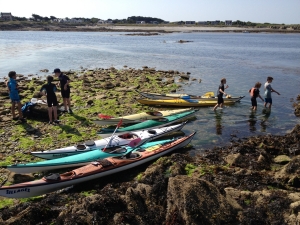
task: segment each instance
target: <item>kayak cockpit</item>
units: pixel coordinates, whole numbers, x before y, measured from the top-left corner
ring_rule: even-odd
[[[84,150],[88,147],[86,146],[90,147],[94,146],[97,144],[93,141],[88,141],[83,144],[79,144],[75,146],[77,150]]]

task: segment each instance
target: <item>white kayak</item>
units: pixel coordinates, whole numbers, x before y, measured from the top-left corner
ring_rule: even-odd
[[[109,157],[103,160],[98,160],[87,165],[62,174],[53,174],[38,180],[5,186],[0,186],[0,196],[11,198],[25,198],[37,196],[45,194],[67,187],[117,173],[125,170],[130,169],[156,159],[173,151],[184,147],[190,143],[195,133],[175,140],[170,140],[170,142],[148,148],[133,149],[133,153],[129,152],[121,156],[113,157]]]
[[[40,151],[31,152],[31,154],[37,157],[45,159],[54,159],[83,153],[97,149],[105,148],[109,148],[126,145],[133,141],[135,139],[139,139],[144,140],[150,138],[153,140],[175,131],[181,130],[186,123],[181,123],[183,124],[179,124],[171,126],[145,130],[140,131],[128,132],[112,136],[102,139],[94,141],[88,141],[82,144],[52,150]]]

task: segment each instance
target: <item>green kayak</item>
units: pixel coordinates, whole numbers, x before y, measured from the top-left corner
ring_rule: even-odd
[[[122,128],[117,129],[116,133],[141,130],[149,128],[157,128],[170,125],[171,124],[185,120],[189,117],[193,115],[197,110],[191,110],[186,112],[175,114],[176,115],[167,116],[163,118],[155,120],[147,120],[143,122],[129,126]],[[112,128],[103,128],[98,134],[102,136],[105,136],[105,134],[111,134],[116,129]]]

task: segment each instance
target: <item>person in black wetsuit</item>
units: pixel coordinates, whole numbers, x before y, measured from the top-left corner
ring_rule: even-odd
[[[49,120],[49,124],[53,124],[53,121],[55,124],[59,124],[60,121],[57,118],[57,107],[58,103],[57,98],[55,93],[57,89],[56,90],[56,85],[52,83],[53,79],[53,77],[52,76],[48,76],[47,79],[47,84],[44,84],[40,90],[40,93],[47,96],[48,112]],[[52,112],[53,114],[54,118],[54,122],[52,119]]]
[[[258,96],[262,101],[264,101],[262,97],[261,98],[259,88],[261,87],[261,83],[259,82],[257,82],[254,87],[249,90],[250,96],[251,96],[252,110],[256,110],[257,108],[257,100],[256,100]]]
[[[59,68],[55,68],[54,71],[55,75],[58,76],[61,90],[61,94],[63,99],[64,108],[64,112],[69,112],[71,114],[73,113],[71,109],[70,98],[70,87],[69,85],[70,81],[69,77],[63,74]]]
[[[224,86],[226,83],[226,78],[222,78],[221,80],[221,84],[220,84],[217,92],[218,102],[213,109],[215,111],[219,106],[222,110],[222,107],[224,102],[223,97],[223,93],[226,97],[227,93],[226,95],[225,90],[226,89],[230,86],[227,85],[226,87]]]

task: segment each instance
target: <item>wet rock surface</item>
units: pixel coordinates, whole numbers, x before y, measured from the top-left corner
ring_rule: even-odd
[[[296,125],[292,132],[283,136],[267,136],[251,137],[243,141],[239,140],[233,141],[230,146],[205,150],[205,154],[194,157],[189,156],[189,148],[179,150],[168,156],[160,158],[155,162],[108,177],[86,183],[65,191],[48,194],[36,200],[18,204],[11,207],[6,207],[0,210],[1,215],[0,219],[3,224],[40,224],[44,223],[67,224],[292,224],[300,223],[300,184],[299,179],[300,153],[299,149],[300,125]],[[278,156],[284,156],[292,160],[278,160]]]
[[[0,224],[192,224],[296,224],[300,222],[300,125],[296,125],[291,132],[283,136],[269,135],[252,137],[245,139],[233,138],[229,145],[207,149],[202,155],[190,156],[191,147],[178,150],[153,162],[111,176],[98,179],[42,196],[23,200],[0,198],[1,204],[12,201],[0,209]],[[47,124],[46,108],[36,109],[36,114],[25,125],[11,120],[7,94],[0,95],[0,100],[4,103],[0,110],[0,137],[3,142],[0,157],[2,161],[12,158],[10,162],[20,161],[24,162],[34,160],[34,157],[22,158],[20,155],[33,150],[66,146],[66,139],[79,138],[69,141],[70,145],[86,139],[83,133],[89,131],[88,135],[89,139],[96,138],[91,131],[98,128],[88,121],[94,118],[99,111],[99,106],[103,106],[116,98],[126,106],[122,109],[128,114],[136,112],[131,99],[135,88],[139,88],[139,82],[152,83],[156,80],[158,85],[173,84],[175,76],[181,76],[179,71],[157,71],[151,68],[145,67],[141,70],[129,69],[119,71],[114,68],[88,71],[83,70],[81,74],[66,72],[70,77],[76,77],[73,90],[74,116],[59,113],[65,124],[60,127],[52,127]],[[0,167],[1,183],[10,184],[33,180],[41,177],[45,174],[32,174],[20,175],[11,173]],[[20,93],[29,100],[38,90],[38,85],[44,83],[43,79],[19,80],[24,88]],[[87,114],[79,113],[82,106],[91,110]],[[143,91],[153,91],[154,87],[143,87]],[[17,127],[19,131],[18,136],[13,136]],[[115,104],[107,110],[116,110]],[[106,101],[104,105],[99,105],[99,101]],[[85,127],[80,131],[79,126]],[[155,89],[159,93],[162,89]],[[117,110],[116,115],[122,113]],[[146,109],[142,106],[139,110]],[[25,138],[28,142],[22,142]],[[46,145],[51,138],[50,144]]]

